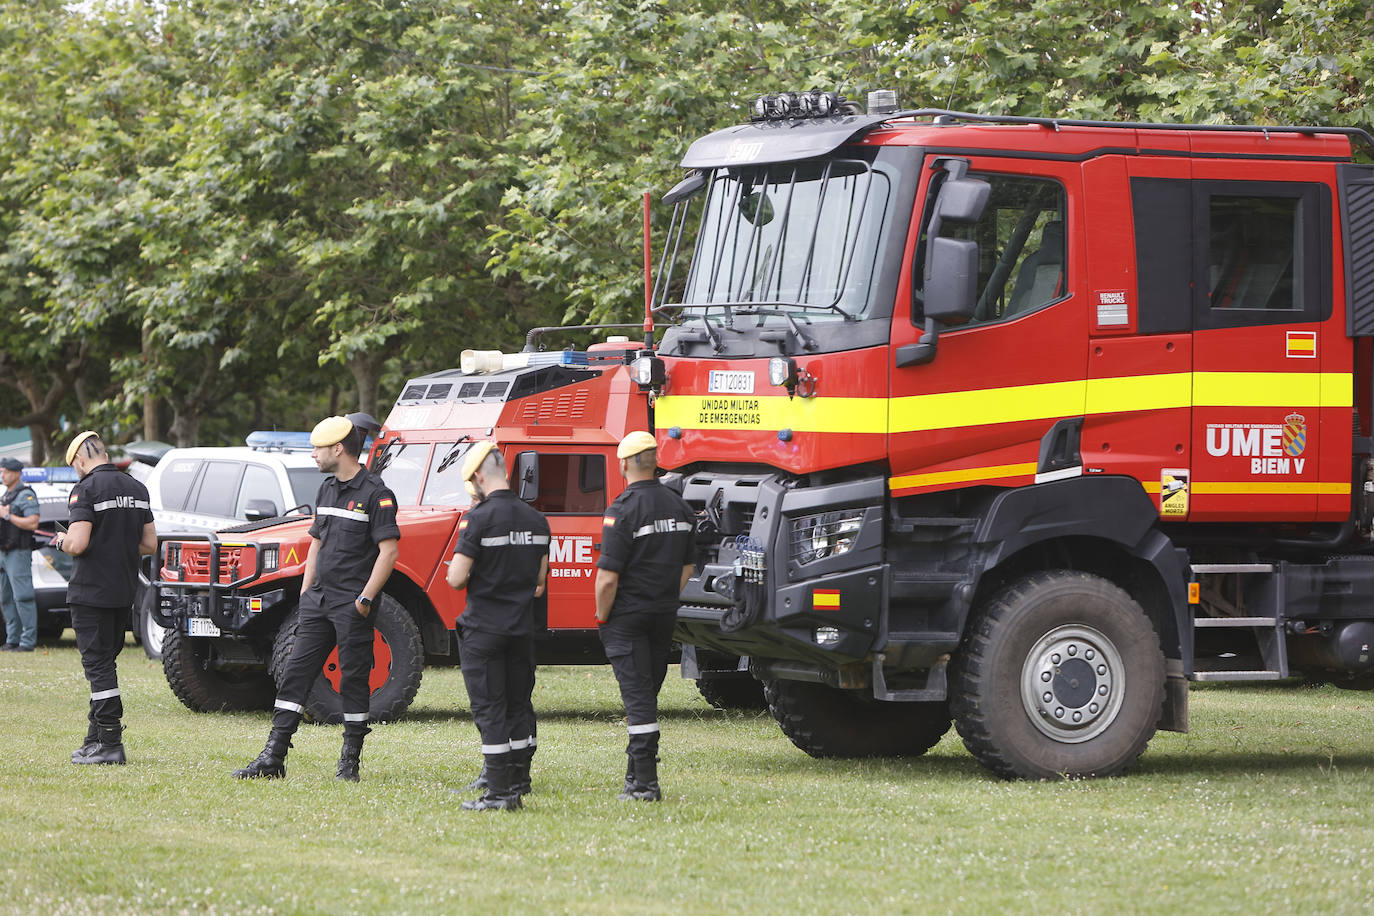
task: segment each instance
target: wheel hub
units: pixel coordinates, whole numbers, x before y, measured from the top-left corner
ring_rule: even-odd
[[[1094,628],[1081,625],[1067,625],[1053,629],[1038,640],[1026,657],[1021,678],[1021,695],[1024,708],[1031,721],[1043,734],[1063,743],[1080,743],[1094,738],[1111,725],[1119,711],[1124,694],[1124,670],[1120,656],[1109,638]]]

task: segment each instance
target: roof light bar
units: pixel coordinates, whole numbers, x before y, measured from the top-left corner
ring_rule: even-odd
[[[813,90],[804,92],[786,92],[761,96],[754,99],[750,105],[751,121],[828,117],[839,113],[846,100],[838,93]]]

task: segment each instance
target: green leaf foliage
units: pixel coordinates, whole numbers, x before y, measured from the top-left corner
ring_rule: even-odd
[[[834,89],[860,101],[871,88],[896,88],[903,105],[1013,114],[1150,121],[1369,124],[1374,19],[1363,1],[1124,4],[1085,0],[651,2],[647,0],[293,0],[112,0],[72,6],[52,0],[0,0],[0,335],[0,425],[30,425],[38,442],[59,447],[72,429],[95,424],[119,437],[160,436],[183,443],[236,441],[253,426],[309,427],[322,413],[361,408],[380,413],[405,377],[453,365],[464,346],[516,348],[530,325],[634,320],[643,312],[641,194],[660,195],[680,178],[680,158],[695,137],[745,119],[748,100],[757,93],[806,88]],[[668,214],[656,209],[653,232],[664,233]]]

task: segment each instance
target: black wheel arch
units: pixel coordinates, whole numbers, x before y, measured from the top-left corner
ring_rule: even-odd
[[[1191,610],[1187,600],[1188,564],[1186,556],[1158,526],[1158,512],[1139,481],[1121,476],[1086,476],[1004,491],[995,496],[977,525],[974,541],[982,546],[981,571],[969,608],[1024,575],[1048,568],[1080,569],[1118,584],[1140,604],[1158,632],[1166,658],[1192,659]]]

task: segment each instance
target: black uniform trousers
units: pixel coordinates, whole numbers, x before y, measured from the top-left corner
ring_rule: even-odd
[[[116,659],[122,648],[130,614],[129,608],[91,606],[71,604],[69,609],[84,672],[91,688],[87,743],[98,741],[107,744],[117,744],[120,740],[120,722],[123,712],[122,700],[117,678]]]
[[[374,610],[366,617],[359,614],[353,601],[329,607],[313,607],[308,599],[302,602],[296,638],[276,697],[273,727],[292,734],[300,720],[309,691],[319,676],[324,662],[336,644],[339,651],[340,680],[339,688],[344,714],[344,735],[366,735],[371,693],[369,680],[374,659]]]
[[[483,754],[501,754],[511,750],[519,751],[533,744],[535,733],[535,717],[532,700],[535,675],[533,635],[505,635],[460,626],[460,664],[474,720],[481,737]]]
[[[599,634],[619,686],[627,717],[629,737],[627,752],[631,757],[656,755],[660,730],[657,719],[657,698],[666,674],[676,619],[675,613],[613,613],[610,619],[599,628]]]

